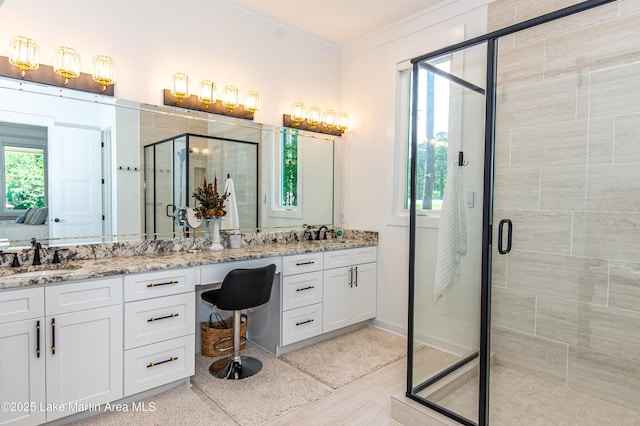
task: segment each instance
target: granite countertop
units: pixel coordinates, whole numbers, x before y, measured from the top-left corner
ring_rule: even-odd
[[[329,240],[294,242],[283,242],[272,244],[250,245],[237,249],[227,249],[217,252],[205,250],[193,253],[186,251],[179,251],[164,253],[143,254],[131,256],[118,256],[79,260],[64,261],[58,264],[49,263],[37,266],[31,266],[25,265],[17,268],[5,267],[0,268],[0,289],[5,289],[52,284],[74,280],[80,280],[177,268],[199,266],[219,263],[307,253],[328,251],[377,245],[377,241],[373,241],[365,239],[334,239]]]

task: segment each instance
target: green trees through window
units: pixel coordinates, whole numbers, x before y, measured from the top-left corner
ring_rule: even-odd
[[[427,141],[423,141],[418,144],[416,192],[418,204],[418,209],[440,210],[442,206],[442,201],[447,178],[447,164],[448,137],[446,132],[440,132],[432,139]]]
[[[4,145],[4,153],[5,211],[18,211],[25,210],[32,207],[44,207],[46,202],[45,197],[45,155],[43,149]]]
[[[417,139],[416,198],[416,211],[441,210],[443,197],[447,178],[450,99],[450,81],[443,77],[423,68],[419,72],[418,82]],[[409,210],[410,198],[410,170],[407,166],[405,199],[404,208]],[[449,72],[451,61],[447,59],[433,65],[445,72]],[[411,152],[410,147],[410,131],[407,131],[407,164],[409,164]],[[407,129],[411,129],[411,114],[407,114]],[[407,101],[412,100],[410,91],[406,96]],[[402,78],[410,78],[411,73],[407,72]],[[411,106],[410,102],[404,105]],[[411,90],[405,85],[406,90]]]
[[[282,159],[280,172],[281,176],[280,205],[283,207],[294,207],[298,205],[298,134],[296,130],[290,130],[281,134],[282,139],[280,144],[281,148],[280,158]]]

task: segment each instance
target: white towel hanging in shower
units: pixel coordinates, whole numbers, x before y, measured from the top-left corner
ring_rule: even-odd
[[[460,277],[460,257],[467,252],[467,238],[464,199],[462,193],[462,167],[458,166],[457,162],[452,162],[449,167],[443,200],[443,206],[441,212],[438,234],[436,260],[436,268],[434,286],[434,300],[438,299],[446,288]]]
[[[240,226],[239,222],[239,218],[234,185],[232,178],[228,177],[225,183],[224,193],[228,194],[228,196],[224,203],[227,215],[223,216],[221,229],[226,230],[236,230],[232,233],[237,234]]]

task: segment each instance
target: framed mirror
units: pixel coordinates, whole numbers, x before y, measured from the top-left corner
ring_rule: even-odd
[[[13,246],[27,245],[32,238],[55,245],[134,240],[152,238],[145,225],[145,147],[184,134],[241,144],[253,144],[257,147],[255,208],[255,224],[241,226],[244,233],[297,228],[303,225],[333,225],[335,208],[335,139],[224,116],[150,105],[64,89],[32,84],[10,79],[0,79],[0,148],[2,171],[0,180],[4,209],[0,215],[0,239],[8,239]],[[38,202],[17,203],[16,184],[15,163],[6,168],[7,155],[21,146],[24,150],[34,149],[38,139],[42,150],[39,166],[43,176],[39,184]],[[16,219],[39,207],[40,218],[47,209],[44,222],[16,223]],[[153,238],[171,238],[185,234],[174,229],[170,232],[154,232]],[[201,167],[189,178],[192,183],[198,178],[194,175],[217,173],[214,169]],[[33,174],[32,166],[23,165],[22,174]],[[223,181],[227,174],[221,169],[218,178]]]

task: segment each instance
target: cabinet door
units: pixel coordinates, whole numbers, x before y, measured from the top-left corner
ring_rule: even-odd
[[[352,267],[343,267],[324,271],[323,276],[323,333],[338,329],[346,326],[350,324],[350,293],[353,287],[350,287],[351,281]]]
[[[48,410],[47,422],[111,401],[117,400],[123,396],[123,320],[122,305],[115,305],[91,310],[75,312],[46,317],[47,338],[46,343],[46,386],[47,404],[54,407],[65,405],[63,410]]]
[[[38,334],[37,325],[43,326],[44,318],[39,318],[28,320],[0,325],[0,402],[11,404],[8,410],[0,409],[0,425],[33,425],[45,423],[46,412],[43,408],[45,400],[45,358],[43,350],[37,357],[38,335],[40,339],[40,348],[44,349],[44,337],[43,328]]]
[[[355,323],[367,320],[376,317],[376,263],[367,263],[367,264],[356,265],[354,275],[354,285],[350,288],[351,292],[351,322]]]

